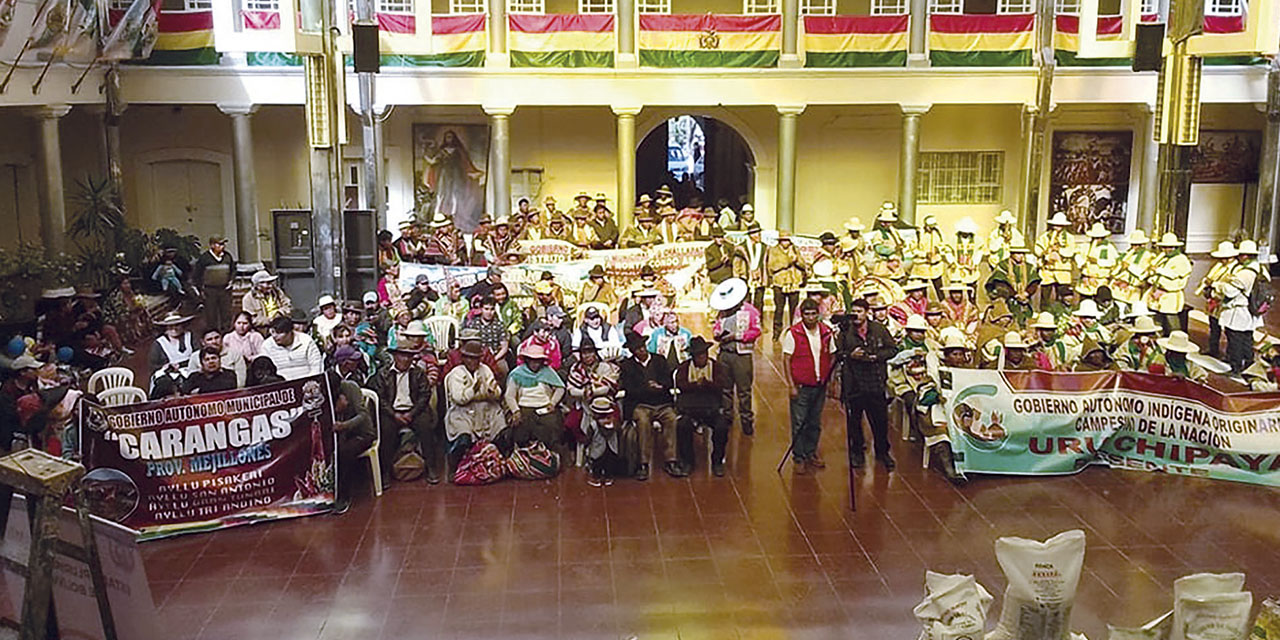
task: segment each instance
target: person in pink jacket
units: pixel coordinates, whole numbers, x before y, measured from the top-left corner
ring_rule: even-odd
[[[743,435],[749,436],[754,433],[754,417],[752,392],[753,378],[753,354],[755,343],[761,334],[761,315],[759,310],[746,300],[749,289],[748,284],[740,278],[730,278],[721,283],[713,290],[710,300],[711,307],[719,312],[713,328],[713,335],[720,345],[717,359],[729,373],[729,385],[724,405],[731,418],[735,395]]]

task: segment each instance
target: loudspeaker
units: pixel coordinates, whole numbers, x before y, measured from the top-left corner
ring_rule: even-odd
[[[354,69],[358,73],[378,73],[380,68],[379,31],[377,24],[352,24],[352,34]]]
[[[1132,61],[1132,71],[1161,71],[1163,60],[1162,50],[1164,37],[1165,25],[1161,23],[1139,23],[1136,28],[1134,54]]]

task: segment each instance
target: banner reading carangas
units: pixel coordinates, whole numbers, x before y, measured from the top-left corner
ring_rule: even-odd
[[[334,505],[337,471],[334,453],[333,408],[328,386],[322,374],[292,381],[237,390],[114,407],[82,402],[78,420],[83,461],[89,471],[81,481],[93,513],[140,531],[141,540],[326,512]]]
[[[945,413],[958,471],[1022,475],[1075,473],[1094,463],[1115,468],[1179,474],[1280,487],[1280,393],[1228,392],[1184,379],[1133,372],[1069,373],[943,369]]]

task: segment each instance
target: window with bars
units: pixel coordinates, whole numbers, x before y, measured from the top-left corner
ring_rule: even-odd
[[[414,8],[413,0],[377,0],[375,7],[378,13],[407,14],[414,14]]]
[[[486,12],[486,0],[449,0],[449,14],[482,14]]]
[[[614,0],[578,0],[578,12],[584,14],[610,14],[614,12]]]
[[[671,5],[670,0],[637,0],[638,13],[657,14],[671,14]]]
[[[1055,0],[1055,13],[1059,15],[1078,15],[1080,11],[1080,0]]]
[[[213,0],[185,0],[185,9],[188,11],[207,11],[213,9]]]
[[[779,4],[779,0],[743,0],[744,14],[776,14],[780,12]]]
[[[908,7],[907,0],[872,0],[871,5],[871,15],[905,15],[908,11]]]
[[[517,14],[545,14],[545,4],[544,0],[508,0],[508,13]]]
[[[1214,16],[1238,16],[1243,14],[1243,0],[1207,0],[1206,14]]]
[[[1141,0],[1141,4],[1140,11],[1142,16],[1158,15],[1159,11],[1159,5],[1157,0]]]
[[[918,183],[917,202],[923,204],[999,204],[1002,199],[1002,180],[1004,151],[978,151],[974,152],[921,152],[917,179]]]
[[[243,9],[251,11],[279,11],[279,0],[244,0]]]
[[[998,0],[997,5],[997,14],[1021,14],[1030,13],[1034,11],[1032,0]]]
[[[815,15],[820,16],[835,15],[836,11],[835,0],[801,0],[800,9],[801,15]]]
[[[928,7],[930,14],[963,14],[963,0],[929,0]]]

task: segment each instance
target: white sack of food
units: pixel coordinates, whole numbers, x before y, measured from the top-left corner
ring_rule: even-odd
[[[914,615],[921,621],[922,630],[918,640],[961,640],[981,637],[985,630],[986,616],[994,597],[970,575],[954,574],[942,574],[926,570],[925,582],[926,596],[913,610]]]
[[[1218,574],[1206,573],[1193,574],[1177,579],[1174,583],[1174,610],[1170,640],[1187,640],[1184,632],[1185,628],[1185,623],[1179,603],[1183,598],[1201,597],[1222,594],[1238,593],[1242,592],[1245,582],[1245,576],[1242,572]]]
[[[1253,602],[1251,591],[1200,596],[1182,596],[1175,605],[1175,610],[1180,612],[1183,636],[1188,640],[1240,640],[1247,637],[1249,630],[1249,619]]]
[[[1070,617],[1085,555],[1085,533],[1079,529],[1061,533],[1042,542],[1014,537],[998,538],[995,547],[997,559],[1008,581],[998,624],[985,640],[1068,640],[1073,636],[1070,632]]]

